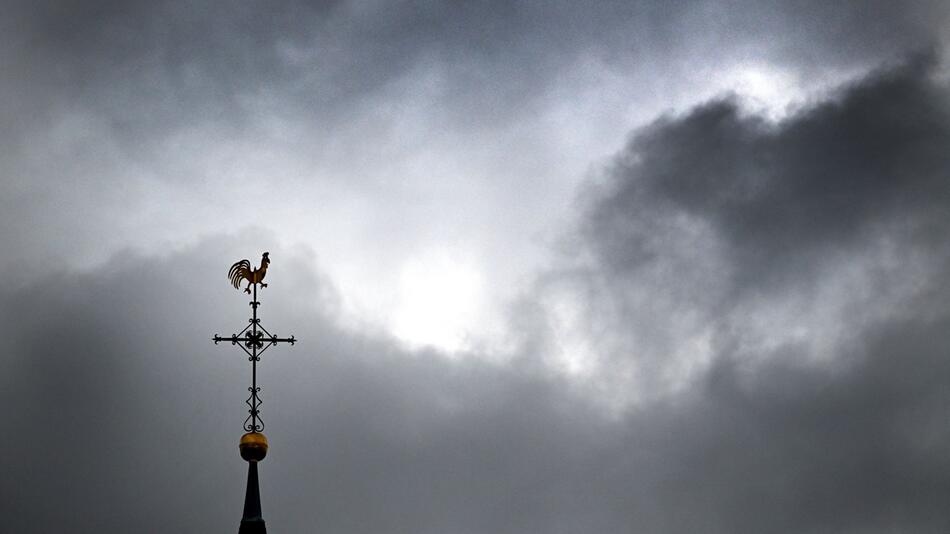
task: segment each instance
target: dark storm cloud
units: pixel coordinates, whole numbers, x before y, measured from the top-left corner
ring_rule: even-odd
[[[921,292],[932,291],[933,272],[942,268],[947,256],[947,217],[950,122],[945,83],[933,80],[933,56],[925,55],[901,67],[880,72],[850,86],[829,101],[809,107],[778,125],[743,112],[732,100],[715,100],[679,116],[662,118],[635,133],[628,146],[610,166],[608,179],[585,192],[586,215],[570,249],[573,260],[541,283],[543,297],[567,294],[585,311],[578,325],[602,357],[624,360],[643,371],[645,380],[655,388],[657,374],[674,383],[690,366],[723,350],[768,353],[776,346],[793,341],[813,345],[815,356],[830,356],[834,343],[864,331],[857,325],[904,313]]]
[[[688,388],[619,413],[605,413],[599,401],[533,364],[545,354],[529,353],[507,365],[448,359],[431,352],[407,353],[385,338],[336,327],[336,295],[305,252],[275,249],[261,311],[266,326],[300,337],[300,345],[267,352],[260,370],[271,453],[262,465],[264,515],[274,532],[613,532],[938,533],[950,529],[950,439],[947,424],[948,281],[945,175],[946,89],[923,63],[866,79],[848,91],[777,126],[766,126],[727,103],[713,103],[641,130],[618,158],[609,182],[590,194],[581,241],[590,247],[571,281],[592,314],[635,308],[641,290],[670,310],[719,328],[713,360]],[[235,348],[211,346],[210,335],[244,322],[244,296],[225,286],[225,264],[249,237],[220,236],[160,257],[123,254],[90,273],[64,272],[0,291],[4,305],[0,333],[7,342],[0,393],[8,415],[0,505],[8,529],[17,532],[227,531],[237,526],[245,468],[236,451],[247,362]],[[783,343],[750,361],[748,337],[762,334],[751,315],[732,312],[759,298],[787,318],[787,291],[820,308],[820,292],[805,290],[801,278],[818,277],[817,288],[851,270],[854,261],[878,274],[857,283],[882,310],[868,318],[841,312],[834,327],[853,334],[833,342],[834,358],[814,365],[808,343]],[[920,276],[893,298],[877,282],[894,282],[904,269],[878,265],[882,238]],[[659,329],[691,324],[649,309],[649,321],[626,314],[606,338]],[[618,366],[632,351],[620,351],[608,364]],[[639,277],[659,286],[636,285]]]
[[[948,170],[946,147],[950,141],[950,114],[944,85],[930,82],[929,56],[903,68],[877,75],[849,87],[845,96],[806,110],[784,123],[775,126],[755,116],[744,116],[734,101],[716,101],[691,111],[684,117],[663,119],[639,132],[613,171],[614,180],[590,223],[589,233],[598,243],[600,256],[622,269],[657,255],[644,240],[617,233],[648,226],[634,223],[637,219],[656,221],[685,217],[709,228],[714,236],[725,241],[737,286],[761,289],[760,276],[781,276],[788,270],[798,270],[857,251],[887,231],[901,232],[901,239],[920,239],[945,225]]]

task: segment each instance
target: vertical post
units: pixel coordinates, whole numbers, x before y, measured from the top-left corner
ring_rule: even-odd
[[[257,432],[258,399],[256,381],[256,364],[258,359],[257,354],[257,342],[252,345],[252,423],[251,432]],[[258,304],[257,297],[257,284],[253,284],[252,321],[252,334],[255,340],[257,339],[257,328],[258,324],[257,311]]]

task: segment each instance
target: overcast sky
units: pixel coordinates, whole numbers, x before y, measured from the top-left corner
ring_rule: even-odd
[[[0,505],[10,532],[229,532],[238,528],[247,467],[237,453],[250,367],[242,352],[209,341],[246,325],[247,297],[227,284],[227,268],[238,259],[272,256],[260,309],[266,328],[302,341],[267,351],[259,370],[270,454],[261,465],[263,513],[272,532],[381,533],[946,533],[950,526],[950,246],[950,8],[943,2],[331,2],[325,3],[11,2],[0,21],[0,286],[1,396],[7,417]]]

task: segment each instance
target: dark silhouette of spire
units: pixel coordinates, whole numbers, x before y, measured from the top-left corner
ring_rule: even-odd
[[[248,479],[243,514],[239,530],[239,534],[266,534],[266,529],[265,522],[262,516],[260,497],[257,461],[248,461]]]

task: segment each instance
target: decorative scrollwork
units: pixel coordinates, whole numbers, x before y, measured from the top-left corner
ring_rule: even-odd
[[[248,387],[248,391],[251,393],[246,402],[249,407],[249,414],[244,423],[244,429],[248,432],[261,432],[264,428],[264,424],[260,416],[259,406],[263,403],[258,394],[262,388],[258,387]]]
[[[255,348],[259,349],[263,347],[263,332],[247,332],[244,337],[243,341],[244,345],[248,348]]]

